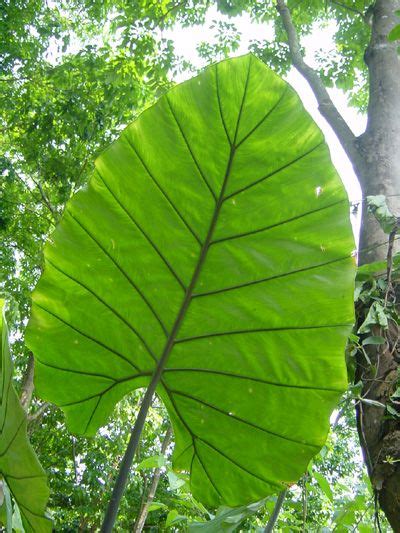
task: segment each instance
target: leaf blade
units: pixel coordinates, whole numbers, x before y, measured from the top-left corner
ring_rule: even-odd
[[[19,507],[25,531],[43,533],[49,532],[52,528],[50,520],[45,516],[45,509],[49,494],[49,490],[47,486],[47,478],[27,438],[27,419],[12,383],[12,363],[9,351],[8,340],[8,331],[3,310],[4,301],[0,300],[0,327],[2,338],[1,361],[1,384],[0,423],[1,427],[0,434],[0,472],[3,476],[11,493]]]
[[[79,192],[67,207],[67,213],[46,250],[48,264],[34,296],[35,307],[27,337],[39,360],[36,384],[43,397],[62,406],[72,430],[90,434],[105,421],[115,402],[131,389],[148,384],[155,368],[163,370],[158,390],[171,416],[176,439],[175,468],[191,471],[191,484],[195,497],[211,506],[223,503],[235,506],[255,501],[297,480],[309,459],[325,443],[330,413],[347,382],[342,351],[353,320],[352,290],[354,275],[353,242],[345,193],[332,166],[320,132],[307,115],[294,92],[253,57],[245,56],[210,67],[199,77],[175,88],[145,113],[96,161],[96,171],[87,190]],[[67,391],[63,385],[65,373],[73,369],[76,381]],[[47,336],[46,352],[39,347],[39,332]],[[61,366],[57,343],[62,342],[65,355]],[[299,404],[308,406],[299,421]],[[285,425],[276,413],[284,412]],[[325,381],[325,374],[332,376],[328,386]],[[234,370],[228,368],[233,356]]]

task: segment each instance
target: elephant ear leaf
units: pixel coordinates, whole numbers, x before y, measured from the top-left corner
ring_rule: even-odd
[[[52,531],[51,521],[45,515],[45,509],[49,494],[46,475],[39,462],[33,449],[28,441],[27,432],[27,422],[26,415],[20,403],[16,392],[12,384],[12,363],[9,351],[7,326],[3,310],[3,301],[0,299],[0,327],[2,339],[1,352],[0,412],[0,473],[3,477],[20,511],[23,525],[26,532],[43,533]]]
[[[157,392],[166,405],[175,431],[174,468],[189,472],[194,496],[205,504],[237,506],[256,501],[296,481],[326,440],[330,414],[347,383],[343,349],[353,321],[354,246],[346,194],[332,163],[322,135],[293,90],[254,56],[249,55],[212,65],[196,78],[175,87],[144,113],[97,159],[95,171],[87,188],[77,193],[67,206],[62,220],[45,249],[46,269],[33,295],[33,311],[27,339],[36,357],[36,385],[39,395],[63,408],[70,430],[91,436],[107,420],[116,402],[130,391],[158,379]]]

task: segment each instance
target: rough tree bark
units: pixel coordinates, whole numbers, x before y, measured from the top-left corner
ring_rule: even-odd
[[[400,8],[400,0],[377,0],[373,12],[371,39],[365,54],[365,59],[369,72],[369,94],[368,121],[366,131],[358,140],[359,149],[363,157],[364,167],[358,174],[364,196],[369,195],[384,194],[392,211],[396,216],[400,216],[400,140],[400,61],[397,51],[398,43],[388,43],[387,34],[399,21],[394,12]],[[365,404],[357,404],[357,418],[361,444],[372,484],[377,493],[379,502],[395,532],[400,532],[400,461],[400,439],[400,421],[388,420],[385,416],[385,410]],[[386,405],[396,388],[399,378],[400,349],[397,345],[399,338],[399,327],[391,321],[388,332],[376,332],[386,336],[387,344],[369,351],[371,362],[376,369],[359,365],[357,373],[363,383],[362,395],[370,399],[378,401]],[[365,250],[360,259],[365,263],[379,259],[386,253],[385,247],[376,248],[376,244],[382,241],[382,234],[376,222],[366,215],[364,210],[360,243],[361,248]]]
[[[29,355],[27,368],[23,379],[20,398],[21,404],[25,411],[28,412],[31,404],[34,387],[34,358],[32,353],[30,351]]]
[[[395,15],[395,11],[400,9],[400,0],[377,0],[373,8],[373,13],[370,42],[365,53],[365,60],[369,73],[369,93],[368,120],[366,130],[356,141],[361,157],[361,164],[356,170],[364,196],[368,195],[383,194],[387,197],[389,205],[395,214],[400,215],[400,60],[397,50],[399,43],[387,41],[387,35],[394,26],[399,23],[399,18]],[[386,251],[384,247],[376,247],[382,240],[382,233],[372,217],[368,217],[365,208],[364,212],[360,242],[360,247],[363,251],[360,256],[360,264],[386,258]]]
[[[286,31],[293,64],[308,82],[316,97],[320,112],[333,129],[352,163],[362,188],[363,198],[369,195],[384,194],[393,213],[400,217],[400,61],[397,49],[398,43],[388,41],[387,36],[391,29],[400,22],[394,11],[400,10],[400,0],[377,0],[371,3],[369,9],[372,13],[370,42],[365,53],[365,60],[369,74],[369,96],[367,129],[359,138],[355,137],[333,104],[318,74],[304,62],[296,30],[289,11],[284,0],[276,0],[276,6]],[[359,403],[357,407],[358,430],[368,472],[381,507],[396,533],[400,533],[400,421],[396,420],[386,420],[385,409]],[[374,400],[386,405],[399,380],[400,358],[400,333],[398,327],[393,321],[385,335],[387,344],[376,347],[371,346],[369,352],[372,365],[365,368],[365,360],[358,362],[357,376],[363,383],[362,397]],[[364,204],[360,242],[359,262],[363,264],[386,258],[387,247],[379,245],[388,240],[373,218],[368,214]]]

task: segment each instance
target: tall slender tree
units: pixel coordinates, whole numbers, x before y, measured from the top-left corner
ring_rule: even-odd
[[[397,13],[400,9],[400,0],[377,0],[359,11],[358,2],[331,2],[347,11],[346,15],[357,19],[354,28],[360,23],[370,26],[370,38],[364,53],[364,60],[368,70],[369,94],[367,113],[368,118],[366,130],[361,136],[356,137],[333,103],[318,73],[307,65],[303,58],[296,27],[287,4],[284,0],[277,0],[276,6],[287,36],[290,57],[295,67],[307,80],[317,99],[320,112],[333,129],[352,163],[361,186],[363,196],[384,194],[395,216],[400,215],[400,70],[399,43],[388,39],[388,35],[400,21]],[[381,506],[395,531],[400,531],[400,421],[387,421],[384,409],[374,405],[364,405],[360,402],[357,407],[358,425],[360,440],[369,474]],[[396,389],[399,364],[397,341],[400,333],[397,325],[392,321],[385,349],[379,348],[370,350],[370,365],[366,369],[360,360],[356,375],[363,382],[362,393],[365,398],[386,404]],[[380,245],[385,237],[379,225],[370,215],[364,204],[361,230],[359,259],[362,264],[386,258],[386,249]],[[355,30],[352,35],[357,39],[357,34]]]

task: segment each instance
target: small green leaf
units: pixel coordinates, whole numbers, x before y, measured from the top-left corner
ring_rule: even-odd
[[[163,509],[167,508],[166,504],[165,504],[161,502],[153,502],[149,505],[148,510],[149,513],[156,510]]]
[[[386,343],[386,339],[384,337],[380,336],[369,336],[362,341],[362,345],[379,345],[384,344]]]
[[[24,528],[21,515],[20,510],[17,504],[14,504],[14,510],[12,518],[12,528],[15,533],[25,533],[31,529],[26,529]]]
[[[161,455],[155,455],[150,457],[149,457],[140,462],[136,467],[137,470],[149,469],[160,468],[166,465],[167,462],[165,457]]]
[[[366,398],[359,397],[361,398],[358,398],[361,402],[371,406],[383,408],[386,408],[385,404],[382,403],[378,401]]]
[[[172,471],[169,471],[167,474],[169,483],[171,490],[177,490],[183,486],[185,485],[186,481],[181,477]]]
[[[386,329],[388,328],[388,319],[385,313],[385,309],[380,303],[375,301],[371,306],[365,319],[363,323],[357,332],[361,334],[370,332],[372,327],[375,325],[379,325]]]
[[[180,522],[188,520],[187,519],[187,517],[183,515],[180,515],[177,510],[172,510],[168,513],[165,525],[166,528],[171,527],[171,526]]]
[[[9,489],[4,479],[1,482],[1,488],[3,500],[0,510],[0,524],[6,527],[6,533],[12,533],[12,516],[13,512],[12,507],[11,497]]]
[[[398,387],[395,392],[391,395],[391,398],[400,398],[400,387]]]
[[[375,262],[369,263],[362,265],[358,267],[356,276],[358,280],[364,280],[368,279],[372,276],[386,272],[387,266],[387,261],[377,261]]]
[[[357,302],[363,290],[363,286],[364,284],[362,281],[361,283],[356,279],[355,289],[354,294],[354,302]]]
[[[333,494],[330,486],[329,483],[325,477],[318,472],[314,471],[312,475],[313,475],[319,486],[322,491],[328,499],[332,502],[333,502]]]
[[[397,25],[392,29],[388,35],[388,39],[389,41],[393,41],[400,40],[400,25]]]
[[[387,412],[391,415],[396,418],[400,418],[400,414],[395,408],[388,404],[386,406]]]
[[[218,509],[215,517],[208,521],[204,522],[194,522],[189,525],[189,533],[200,531],[203,533],[218,533],[216,532],[232,533],[238,530],[238,526],[247,518],[251,517],[266,505],[266,499],[244,506],[233,508],[223,506]]]
[[[359,341],[359,337],[356,335],[352,333],[349,336],[349,340],[352,342],[357,344]]]
[[[388,234],[392,232],[396,228],[397,224],[397,218],[392,214],[387,205],[386,201],[386,197],[383,195],[376,195],[374,196],[367,196],[367,202],[369,211],[372,212],[379,223],[384,232]]]

